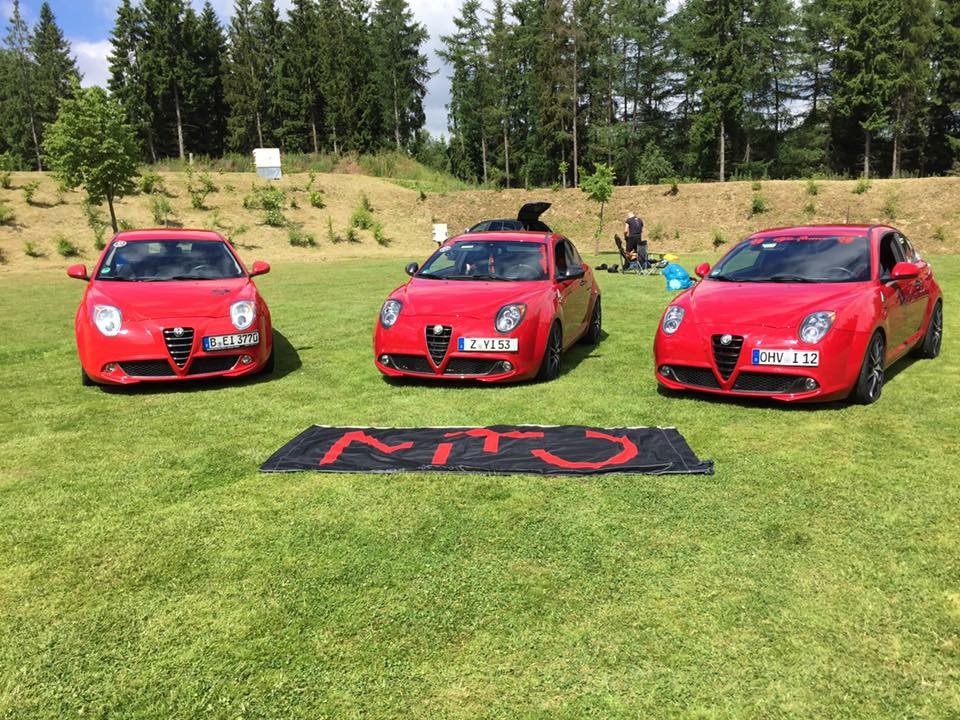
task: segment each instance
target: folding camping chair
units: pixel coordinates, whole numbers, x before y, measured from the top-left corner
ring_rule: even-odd
[[[641,274],[641,270],[637,262],[636,254],[634,253],[632,258],[627,253],[622,240],[618,234],[614,234],[614,241],[618,250],[622,262],[623,274],[632,273]]]
[[[664,260],[664,253],[655,253],[647,252],[646,263],[639,263],[636,252],[628,252],[625,248],[622,240],[619,235],[614,234],[614,240],[623,263],[623,273],[634,273],[638,275],[656,275],[660,274],[663,267],[667,264]]]

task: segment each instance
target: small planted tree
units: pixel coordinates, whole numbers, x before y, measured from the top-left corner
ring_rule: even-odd
[[[595,252],[600,252],[600,236],[602,232],[604,206],[613,194],[615,177],[612,168],[603,163],[597,163],[593,174],[587,175],[581,172],[580,189],[588,195],[589,199],[600,204],[598,229],[595,234]]]
[[[114,232],[119,231],[113,201],[135,191],[139,153],[134,130],[127,123],[124,110],[118,102],[112,99],[99,87],[81,88],[75,85],[73,89],[73,97],[62,100],[57,120],[48,126],[43,145],[47,161],[57,179],[70,189],[83,186],[92,202],[98,203],[106,199]]]

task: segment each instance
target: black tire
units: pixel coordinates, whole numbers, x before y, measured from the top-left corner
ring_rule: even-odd
[[[595,346],[599,344],[602,333],[602,312],[600,295],[596,299],[587,330],[582,339],[583,343]]]
[[[866,405],[876,402],[881,395],[885,374],[884,368],[885,350],[885,342],[882,334],[878,329],[871,337],[866,350],[856,385],[850,396],[854,402]]]
[[[931,315],[927,328],[922,340],[917,346],[915,354],[921,358],[932,359],[937,357],[941,351],[943,329],[942,302],[938,300]]]
[[[541,364],[537,376],[537,381],[546,382],[553,380],[559,376],[561,363],[562,349],[562,332],[559,323],[555,322],[552,326],[548,336]]]
[[[84,387],[88,387],[95,386],[96,384],[85,371],[81,366],[80,376],[81,374],[81,385]]]

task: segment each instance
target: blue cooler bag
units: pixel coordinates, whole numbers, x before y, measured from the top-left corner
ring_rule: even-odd
[[[671,291],[684,289],[692,287],[693,281],[685,269],[681,266],[675,263],[669,263],[662,270],[662,274],[666,281],[667,290]]]

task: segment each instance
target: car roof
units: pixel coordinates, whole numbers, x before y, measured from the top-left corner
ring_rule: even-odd
[[[170,240],[188,239],[192,241],[217,241],[221,242],[225,240],[221,235],[213,231],[201,229],[159,228],[120,231],[113,240],[136,241],[147,241]]]
[[[529,242],[541,244],[546,243],[554,233],[549,233],[541,231],[529,231],[517,230],[515,231],[482,231],[462,234],[449,239],[445,244],[451,244],[455,242],[475,242],[479,241],[502,242]]]
[[[751,234],[748,238],[759,238],[786,234],[817,237],[817,236],[846,235],[855,234],[868,235],[872,229],[879,227],[887,227],[870,224],[825,224],[819,225],[787,226],[762,230]]]

